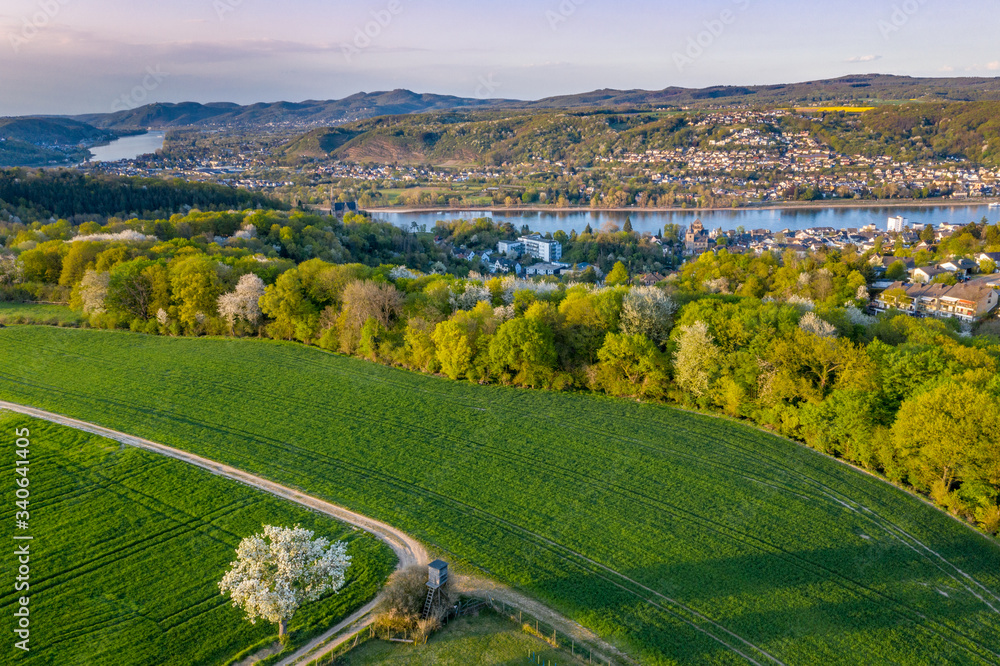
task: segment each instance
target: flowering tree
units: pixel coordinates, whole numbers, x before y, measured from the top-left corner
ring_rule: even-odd
[[[18,284],[23,280],[24,274],[24,268],[22,263],[16,255],[0,253],[0,285],[13,285]]]
[[[242,320],[254,327],[258,326],[262,317],[262,313],[259,303],[260,299],[266,292],[265,284],[259,276],[251,273],[242,276],[233,292],[223,294],[218,298],[217,305],[219,313],[227,322],[232,333],[236,321]]]
[[[677,310],[677,306],[663,289],[653,286],[642,286],[631,289],[624,297],[621,318],[621,331],[628,335],[642,334],[662,348],[668,340],[673,324],[673,316]]]
[[[237,557],[218,585],[223,594],[229,593],[235,607],[243,608],[252,624],[259,618],[279,624],[279,637],[285,637],[288,621],[303,603],[317,599],[330,590],[337,591],[344,585],[346,571],[352,559],[346,553],[347,543],[339,542],[331,544],[324,538],[313,539],[314,533],[297,525],[291,529],[266,525],[263,533],[244,538],[236,549]]]
[[[106,312],[105,301],[107,296],[109,283],[109,273],[87,270],[79,286],[79,296],[83,305],[83,313],[88,314],[101,314]]]

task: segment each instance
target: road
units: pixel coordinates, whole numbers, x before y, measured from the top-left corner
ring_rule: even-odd
[[[93,434],[130,446],[173,458],[204,469],[219,476],[231,479],[314,510],[369,532],[387,544],[396,554],[399,568],[428,563],[429,559],[426,548],[417,540],[395,527],[294,489],[221,463],[179,449],[73,418],[14,403],[0,401],[0,409],[33,417]],[[452,575],[459,592],[473,596],[490,596],[545,622],[582,644],[598,647],[593,653],[602,663],[619,662],[633,663],[632,659],[587,629],[527,596],[491,580],[475,576]],[[281,662],[278,666],[287,666],[314,660],[330,651],[368,624],[370,613],[377,603],[377,598]],[[349,628],[351,633],[341,635],[317,650],[320,644]]]

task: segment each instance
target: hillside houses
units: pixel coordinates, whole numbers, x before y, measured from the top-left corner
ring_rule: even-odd
[[[957,318],[966,322],[972,322],[982,318],[993,312],[1000,303],[1000,276],[980,276],[972,280],[954,285],[940,284],[908,284],[901,282],[895,282],[877,296],[873,302],[872,309],[876,312],[883,312],[893,308],[915,316],[932,316],[942,318]]]

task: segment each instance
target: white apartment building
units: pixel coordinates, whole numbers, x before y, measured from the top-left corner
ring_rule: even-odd
[[[531,234],[533,235],[520,237],[518,241],[523,244],[525,253],[544,262],[558,262],[562,257],[562,249],[561,244],[557,241],[545,239],[539,234]]]

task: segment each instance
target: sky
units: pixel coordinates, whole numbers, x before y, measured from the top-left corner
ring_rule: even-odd
[[[146,0],[4,0],[0,6],[0,115],[101,113],[137,107],[150,102],[258,102],[336,99],[356,93],[400,88],[467,97],[530,99],[608,88],[623,89],[788,83],[862,73],[886,73],[916,76],[1000,76],[1000,2],[993,0],[849,0],[837,3],[802,0],[711,0],[704,2],[665,0],[481,0],[477,2],[450,0]]]

